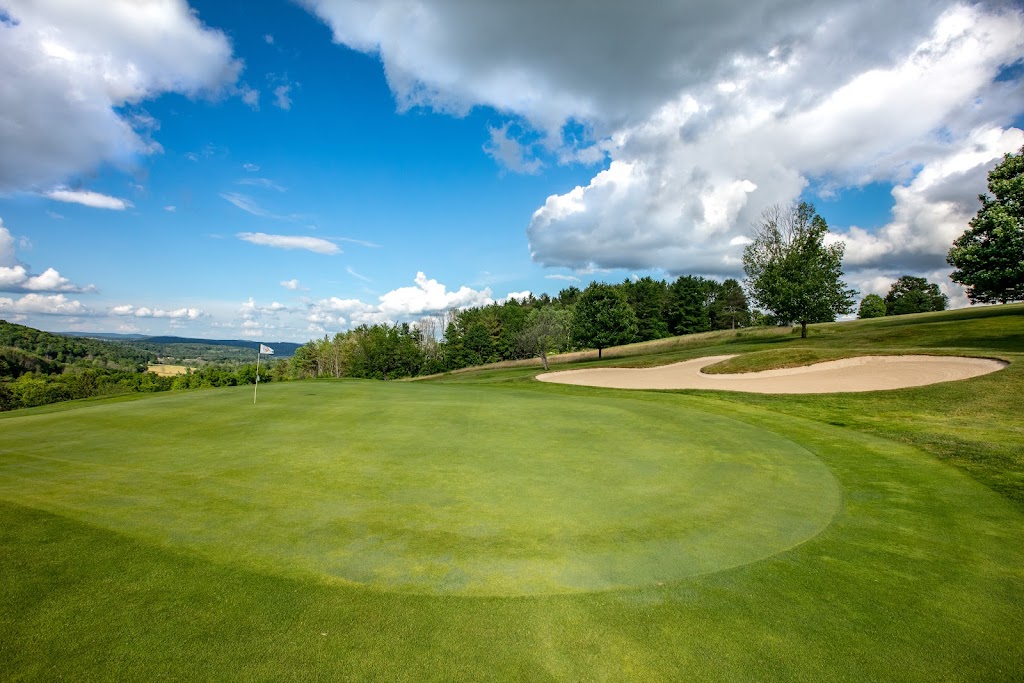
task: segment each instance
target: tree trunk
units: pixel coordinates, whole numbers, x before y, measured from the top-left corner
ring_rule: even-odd
[[[547,371],[549,370],[549,366],[546,351],[542,350],[540,354],[544,370]]]
[[[599,360],[601,359],[602,355],[602,350],[599,346],[598,350],[599,354]]]
[[[807,334],[807,324],[805,321],[801,321],[801,337],[802,339],[806,338]]]

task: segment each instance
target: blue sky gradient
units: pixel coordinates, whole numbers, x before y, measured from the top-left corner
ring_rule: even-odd
[[[618,4],[595,3],[569,23],[508,2],[464,12],[456,1],[425,2],[415,17],[388,0],[361,6],[341,0],[230,2],[173,0],[157,13],[108,17],[123,1],[96,6],[72,26],[68,0],[0,0],[0,68],[14,75],[0,100],[0,247],[0,317],[44,329],[303,341],[365,323],[411,321],[443,310],[600,280],[691,274],[740,277],[739,257],[751,224],[767,205],[808,199],[847,245],[847,278],[863,293],[883,293],[900,274],[919,274],[939,283],[957,305],[967,305],[961,290],[948,280],[943,253],[975,210],[988,168],[1024,144],[1019,62],[1024,21],[1020,7],[917,3],[882,27],[854,3],[803,2],[777,36],[754,20],[759,8],[774,17],[784,6],[768,1],[744,5],[750,21],[679,2],[677,19],[693,36],[722,34],[734,41],[710,56],[671,33],[666,17],[624,17]],[[517,27],[541,21],[578,34],[563,45]],[[832,29],[851,44],[824,47]],[[901,101],[911,88],[924,111]],[[956,51],[972,38],[985,48]],[[153,29],[160,39],[136,40]]]

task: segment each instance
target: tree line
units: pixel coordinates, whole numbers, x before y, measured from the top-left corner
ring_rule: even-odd
[[[343,377],[391,379],[444,372],[487,363],[539,357],[546,366],[548,354],[590,348],[604,349],[610,346],[712,330],[743,328],[764,317],[750,310],[749,302],[737,279],[721,281],[686,274],[670,282],[646,277],[615,284],[593,282],[584,289],[571,285],[554,297],[544,294],[461,310],[448,310],[415,323],[363,325],[355,329],[314,340],[299,348],[291,359],[279,360],[273,373],[280,378]]]

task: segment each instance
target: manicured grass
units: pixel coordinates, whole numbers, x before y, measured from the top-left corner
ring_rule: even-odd
[[[378,589],[477,595],[516,595],[606,590],[682,578],[752,561],[802,542],[826,527],[839,505],[839,487],[826,467],[798,444],[742,422],[694,410],[682,422],[674,409],[608,396],[582,403],[522,392],[358,381],[266,385],[255,407],[247,389],[160,396],[154,399],[0,421],[0,499],[53,512],[170,548],[248,564],[255,569],[341,581]]]
[[[260,404],[240,389],[206,390],[126,401],[94,401],[0,416],[0,672],[9,680],[452,680],[1013,681],[1024,665],[1024,507],[1018,497],[1024,436],[1019,403],[1024,385],[1021,316],[970,314],[882,325],[825,326],[803,342],[784,336],[739,339],[696,348],[763,350],[768,346],[924,348],[1007,358],[1008,369],[972,380],[894,392],[806,397],[754,396],[717,392],[623,392],[534,382],[535,369],[486,370],[423,383],[310,382],[261,386]]]

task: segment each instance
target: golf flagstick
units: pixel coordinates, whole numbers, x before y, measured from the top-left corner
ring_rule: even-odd
[[[256,372],[256,379],[254,389],[254,405],[256,402],[256,397],[259,380],[259,372],[260,358],[263,353],[270,355],[275,354],[272,348],[261,343],[258,346],[258,356]]]

